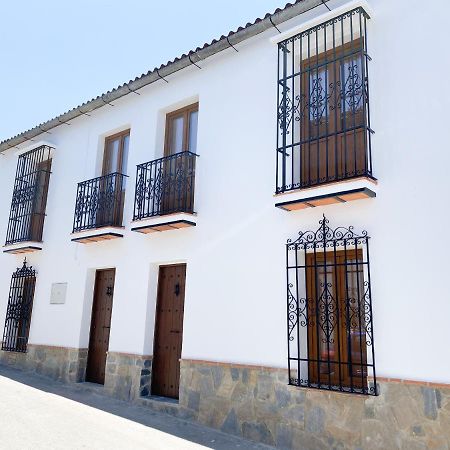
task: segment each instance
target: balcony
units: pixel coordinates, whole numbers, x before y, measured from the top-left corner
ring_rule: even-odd
[[[20,254],[42,250],[43,246],[42,242],[48,190],[51,171],[51,166],[53,147],[42,145],[19,156],[14,185],[4,251],[5,253]]]
[[[373,131],[370,125],[368,68],[370,59],[367,48],[367,30],[366,23],[369,17],[363,8],[356,8],[322,24],[317,25],[279,43],[278,105],[277,163],[276,170],[276,207],[288,210],[300,209],[375,197],[376,180],[373,175],[371,141]]]
[[[113,173],[78,183],[75,207],[73,226],[72,241],[82,243],[89,243],[123,237],[123,228],[122,223],[125,192],[125,181],[127,176],[120,173]]]
[[[194,203],[195,169],[197,155],[187,151],[178,153],[138,165],[137,170],[135,195],[132,232],[151,233],[196,226],[195,218]]]

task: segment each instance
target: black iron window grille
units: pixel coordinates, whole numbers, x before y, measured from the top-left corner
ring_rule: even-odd
[[[10,211],[6,240],[5,244],[9,245],[20,242],[29,241],[41,242],[42,238],[47,198],[48,188],[51,166],[51,147],[44,145],[18,156],[18,161]]]
[[[151,217],[181,212],[190,213],[194,213],[194,201],[195,167],[197,155],[188,151],[185,151],[151,161],[137,166],[136,185],[133,220],[138,220]]]
[[[112,173],[107,175],[101,176],[93,179],[78,183],[76,198],[73,228],[73,232],[76,232],[108,226],[122,226],[123,211],[125,192],[125,181],[127,176],[120,173]]]
[[[22,267],[17,269],[13,274],[11,280],[7,309],[2,344],[2,350],[17,352],[26,352],[28,340],[32,310],[36,278],[36,273],[32,266],[27,267],[26,258]]]
[[[295,241],[288,240],[286,246],[287,278],[288,365],[289,373],[289,384],[299,386],[345,392],[377,395],[375,364],[369,258],[369,237],[365,231],[357,235],[351,227],[330,229],[329,222],[324,216],[317,231],[300,232],[298,237]]]
[[[363,8],[359,7],[279,43],[278,48],[278,115],[276,182],[276,193],[364,176],[372,178],[371,135],[369,104],[368,63],[370,58],[367,52],[367,21],[369,17]]]

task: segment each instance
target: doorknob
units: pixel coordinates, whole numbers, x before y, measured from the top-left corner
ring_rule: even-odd
[[[180,292],[180,286],[178,282],[175,286],[175,295],[178,296]]]

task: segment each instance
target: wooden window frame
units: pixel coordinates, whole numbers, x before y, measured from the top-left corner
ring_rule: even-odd
[[[108,155],[108,144],[112,141],[117,140],[115,139],[120,138],[120,142],[118,156],[118,162],[117,166],[118,168],[117,173],[122,174],[123,166],[123,162],[124,141],[126,136],[130,136],[130,128],[125,130],[105,137],[104,141],[104,145],[102,167],[102,176],[109,175],[107,169],[110,165],[110,155]]]
[[[164,156],[169,156],[174,153],[171,153],[170,143],[170,139],[172,128],[173,121],[177,118],[182,117],[184,118],[183,125],[183,151],[190,151],[189,144],[189,134],[190,128],[189,119],[191,112],[198,112],[199,108],[199,102],[197,102],[170,112],[166,114],[165,131],[164,152]]]
[[[348,274],[349,270],[346,266],[349,261],[356,260],[361,262],[360,272],[362,276],[359,280],[361,286],[364,286],[363,249],[348,249],[331,252],[310,252],[306,254],[306,287],[307,297],[315,300],[316,313],[320,315],[318,308],[319,299],[317,294],[316,287],[319,274],[318,268],[332,268],[331,283],[334,287],[333,298],[337,299],[338,318],[335,325],[336,334],[333,334],[333,339],[337,338],[336,346],[338,354],[331,358],[329,354],[325,359],[317,353],[319,345],[318,341],[319,333],[315,316],[311,322],[312,326],[308,324],[307,331],[308,355],[308,381],[315,384],[328,384],[330,380],[331,385],[362,388],[367,384],[367,352],[365,335],[360,337],[359,348],[361,352],[361,361],[352,361],[353,355],[348,356],[351,349],[349,323],[347,306]],[[324,373],[319,376],[321,364],[327,364],[329,360],[329,368],[334,370],[331,375]],[[354,370],[354,366],[360,367],[363,372],[359,375],[351,375],[350,370]]]
[[[363,43],[361,37],[333,48],[301,60],[300,96],[305,99],[308,106],[299,122],[300,132],[301,151],[300,155],[301,159],[300,186],[314,186],[325,181],[332,182],[367,172],[368,161],[366,131],[367,125],[365,116],[364,93],[360,109],[353,113],[343,106],[347,100],[341,97],[344,89],[343,70],[346,60],[350,58],[359,58],[364,65]],[[317,123],[311,116],[310,104],[311,94],[311,76],[319,77],[318,72],[324,68],[327,74],[326,79],[325,94],[326,98],[334,85],[334,91],[332,97],[326,100],[326,110]]]

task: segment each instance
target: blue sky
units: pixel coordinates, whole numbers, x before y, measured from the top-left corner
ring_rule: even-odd
[[[201,45],[284,5],[283,0],[234,0],[207,2],[199,0],[162,2],[138,0],[42,0],[38,1],[17,0],[0,2],[0,141],[34,126],[72,108],[181,54]]]

